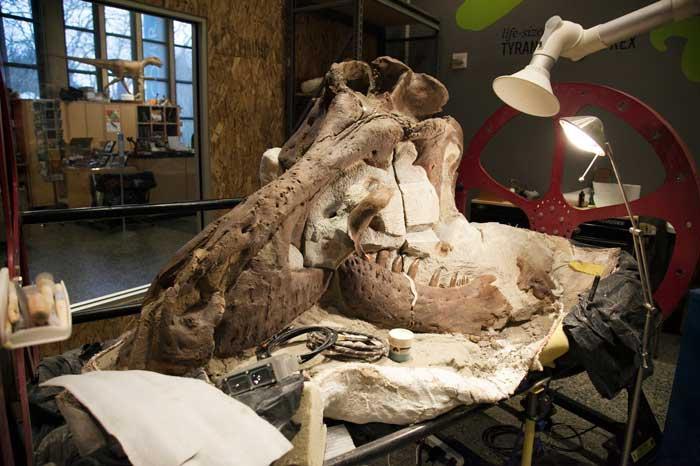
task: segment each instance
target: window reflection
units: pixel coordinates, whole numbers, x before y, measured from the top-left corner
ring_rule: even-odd
[[[112,7],[104,7],[105,25],[105,29],[108,34],[115,34],[123,36],[131,36],[131,13],[128,11],[123,9]]]
[[[34,39],[34,28],[32,23],[25,21],[3,18],[3,26],[5,33],[5,44],[8,62],[28,64],[36,64],[36,55]]]
[[[36,54],[35,33],[32,10],[29,0],[14,0],[4,1],[0,2],[0,12],[2,16],[3,38],[3,59],[6,78],[8,87],[23,98],[35,98],[39,97],[40,88],[39,83]]]
[[[64,22],[66,26],[84,29],[93,30],[94,28],[93,7],[91,3],[81,0],[63,0]]]
[[[181,46],[192,47],[192,26],[191,24],[175,20],[173,21],[174,39],[174,43]]]
[[[192,45],[193,29],[191,24],[177,21],[173,21],[173,28],[175,64],[176,98],[180,110],[181,130],[180,140],[182,144],[188,147],[194,147],[194,118],[193,95],[194,91],[193,84],[193,52]]]
[[[165,18],[145,14],[141,16],[143,35],[142,34],[143,39],[165,42],[166,40],[166,22]]]
[[[4,14],[16,16],[31,19],[32,15],[30,0],[4,0],[0,2],[0,11]]]

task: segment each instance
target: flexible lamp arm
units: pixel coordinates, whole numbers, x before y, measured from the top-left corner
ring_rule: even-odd
[[[548,62],[548,69],[560,56],[576,61],[590,54],[608,47],[617,42],[651,30],[661,25],[674,21],[678,21],[700,13],[700,0],[660,0],[652,4],[602,24],[586,29],[574,22],[562,20],[559,16],[553,16],[546,22],[543,35],[535,52],[531,63],[543,65]]]

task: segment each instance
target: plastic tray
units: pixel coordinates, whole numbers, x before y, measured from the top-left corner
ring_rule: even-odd
[[[0,344],[7,349],[15,349],[30,346],[66,340],[70,337],[72,330],[72,319],[69,296],[64,281],[59,282],[66,298],[68,309],[66,325],[49,325],[25,328],[13,332],[7,333],[5,324],[8,304],[8,291],[10,284],[9,274],[7,267],[0,269]],[[24,290],[35,288],[34,285],[23,287]]]

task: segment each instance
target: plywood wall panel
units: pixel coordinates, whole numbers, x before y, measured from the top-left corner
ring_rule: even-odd
[[[117,318],[98,321],[74,325],[72,331],[71,337],[67,340],[60,342],[39,345],[39,349],[42,357],[57,355],[84,345],[96,342],[104,342],[119,337],[126,331],[135,327],[138,321],[138,316],[126,316]]]

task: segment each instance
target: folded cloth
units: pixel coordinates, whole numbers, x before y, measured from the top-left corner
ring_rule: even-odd
[[[63,386],[100,422],[104,429],[117,439],[131,462],[135,465],[192,466],[199,465],[268,465],[292,448],[290,442],[275,428],[248,407],[201,380],[163,375],[154,372],[134,370],[130,371],[99,371],[76,375],[66,375],[51,379],[42,385]]]

